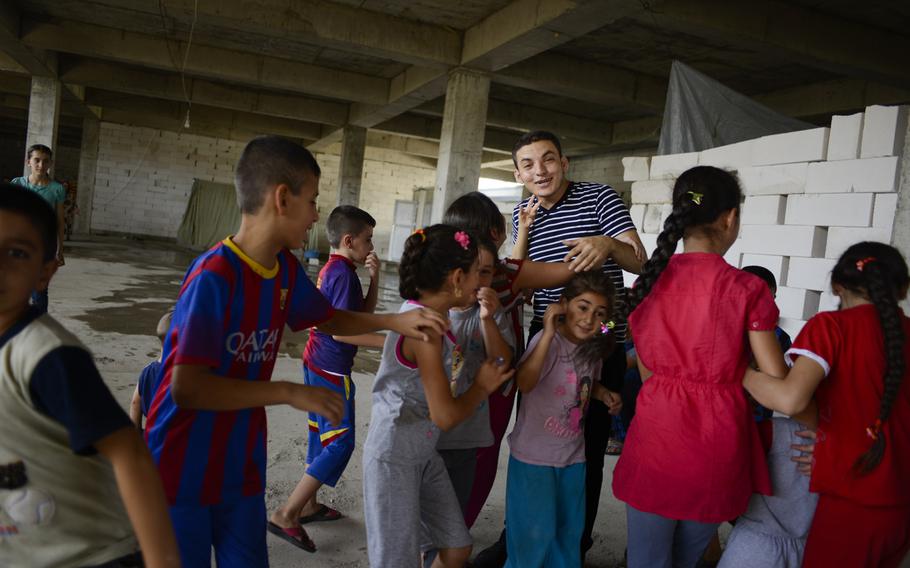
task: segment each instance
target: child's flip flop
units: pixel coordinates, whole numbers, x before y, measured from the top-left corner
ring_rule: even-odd
[[[307,534],[305,530],[301,527],[284,528],[272,522],[268,522],[267,531],[271,533],[299,548],[312,553],[316,552],[316,546]]]
[[[323,504],[316,513],[309,515],[300,517],[299,522],[301,525],[314,522],[326,522],[339,520],[345,516],[343,514],[336,510]]]

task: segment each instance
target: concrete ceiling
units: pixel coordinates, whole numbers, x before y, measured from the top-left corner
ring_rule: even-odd
[[[335,149],[344,124],[370,127],[369,147],[428,160],[438,147],[447,71],[462,66],[489,72],[493,80],[483,160],[486,167],[509,171],[508,152],[518,132],[541,127],[559,132],[570,155],[655,146],[671,63],[675,58],[786,114],[821,122],[834,113],[856,111],[871,103],[910,102],[910,4],[885,0],[817,0],[717,2],[697,0],[367,0],[4,0],[0,6],[0,87],[3,117],[21,114],[28,75],[57,76],[67,85],[64,113],[180,131],[190,102],[193,132],[241,138],[262,131],[292,136],[323,150]]]

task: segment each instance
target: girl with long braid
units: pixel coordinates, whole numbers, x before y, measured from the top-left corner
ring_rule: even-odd
[[[627,504],[628,567],[694,566],[720,523],[743,514],[753,492],[769,494],[771,489],[764,451],[741,383],[753,354],[759,368],[781,378],[787,371],[774,331],[779,313],[768,288],[761,279],[730,266],[722,257],[738,237],[741,190],[735,176],[717,168],[702,166],[685,171],[676,181],[673,192],[673,210],[657,240],[657,247],[626,302],[632,312],[628,320],[638,353],[639,366],[644,383],[637,400],[637,407],[613,479],[614,495]],[[684,253],[673,255],[681,239]]]
[[[821,494],[807,541],[803,567],[850,566],[897,567],[910,548],[910,352],[910,321],[897,304],[906,297],[910,281],[907,264],[898,251],[883,243],[865,242],[851,246],[841,257],[831,273],[832,289],[841,299],[840,311],[821,313],[809,320],[786,355],[794,364],[783,381],[752,371],[747,373],[745,387],[762,405],[787,414],[802,410],[814,395],[818,408],[818,428],[809,490]]]

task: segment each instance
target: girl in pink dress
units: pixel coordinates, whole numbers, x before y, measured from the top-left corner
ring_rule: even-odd
[[[779,312],[764,281],[729,265],[722,257],[738,237],[741,190],[734,175],[713,167],[700,166],[686,171],[678,178],[673,191],[673,209],[657,242],[657,247],[629,298],[630,324],[638,354],[638,363],[644,383],[622,453],[613,475],[614,495],[627,504],[628,567],[694,566],[719,524],[743,514],[753,491],[769,495],[771,487],[764,453],[741,382],[753,354],[762,371],[778,377],[787,373],[774,331]],[[684,253],[673,255],[681,238]]]

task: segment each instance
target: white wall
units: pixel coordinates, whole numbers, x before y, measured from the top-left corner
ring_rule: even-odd
[[[234,167],[245,144],[241,142],[102,122],[93,203],[92,230],[169,238],[175,238],[189,197],[194,178],[232,184]],[[376,245],[381,255],[387,249],[395,199],[411,200],[414,188],[432,186],[436,182],[434,169],[369,160],[365,160],[360,205],[377,219]],[[316,154],[323,173],[320,185],[320,250],[327,250],[323,221],[332,209],[336,201],[339,160],[338,155]]]

